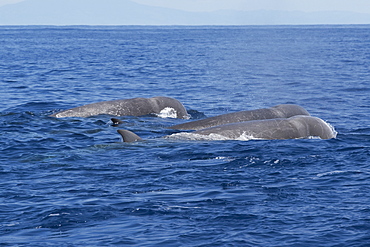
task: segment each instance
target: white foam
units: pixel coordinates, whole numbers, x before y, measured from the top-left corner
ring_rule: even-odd
[[[60,216],[60,214],[58,213],[54,213],[56,214],[50,214],[47,216],[52,217]]]
[[[332,132],[334,137],[332,138],[336,138],[338,133],[335,129],[334,126],[333,126],[329,123],[325,121],[326,124],[328,125]]]
[[[158,117],[163,118],[177,118],[177,112],[174,108],[168,107],[165,108],[160,111],[160,113],[156,114]]]
[[[261,138],[257,138],[253,136],[248,134],[245,132],[243,132],[243,134],[237,138],[235,139],[238,140],[242,141],[257,140],[261,140]]]
[[[219,160],[223,162],[223,161],[230,162],[235,160],[236,159],[232,157],[228,157],[220,156],[219,157],[215,157],[214,160]]]
[[[318,136],[308,136],[307,139],[322,139]],[[303,139],[301,138],[295,138],[298,139]]]
[[[184,140],[210,141],[221,140],[234,140],[245,141],[258,139],[244,133],[240,136],[237,138],[232,138],[224,136],[219,134],[215,134],[213,133],[208,135],[204,135],[186,132],[182,132],[180,133],[176,133],[166,137],[169,138]]]
[[[178,133],[167,136],[167,138],[182,140],[229,140],[225,137],[217,134],[206,135],[203,135],[191,133],[185,132],[180,132],[182,133]]]

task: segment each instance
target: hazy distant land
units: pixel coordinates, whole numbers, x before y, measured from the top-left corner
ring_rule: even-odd
[[[350,12],[305,12],[283,11],[270,11],[266,10],[252,11],[238,11],[230,10],[226,11],[202,12],[190,12],[184,11],[138,4],[128,0],[107,0],[103,1],[89,0],[27,0],[19,3],[7,5],[0,7],[0,25],[275,25],[290,24],[294,25],[301,24],[370,24],[370,14],[366,14]]]

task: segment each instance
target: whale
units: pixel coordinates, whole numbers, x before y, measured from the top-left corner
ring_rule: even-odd
[[[122,136],[124,142],[129,142],[127,143],[133,142],[140,141],[143,139],[134,133],[128,130],[121,129],[116,131]]]
[[[124,123],[125,122],[121,120],[116,118],[111,118],[112,124],[112,126],[118,126]]]
[[[270,119],[279,118],[287,118],[298,115],[310,115],[304,108],[298,105],[292,104],[282,104],[267,108],[242,111],[225,114],[198,120],[180,124],[169,127],[170,129],[183,130],[198,130],[226,124],[241,122],[256,120]]]
[[[255,120],[236,123],[227,124],[208,128],[192,132],[189,134],[197,136],[201,139],[205,136],[215,135],[212,138],[220,137],[220,139],[240,140],[257,139],[270,140],[281,139],[279,140],[288,139],[297,139],[317,137],[321,139],[331,139],[336,137],[336,133],[330,125],[320,118],[304,115],[299,115],[288,118],[282,118],[259,120]]]
[[[320,118],[304,115],[299,115],[288,118],[281,118],[258,120],[254,120],[234,123],[221,125],[195,131],[191,132],[182,132],[166,136],[166,138],[184,139],[191,140],[271,140],[297,139],[310,138],[331,139],[336,137],[337,133],[333,127]],[[118,130],[117,132],[120,134],[124,142],[133,142],[143,140],[133,132],[126,130]]]
[[[158,96],[160,97],[144,98],[140,98],[124,99],[108,101],[99,102],[85,105],[61,111],[50,115],[50,117],[62,118],[67,117],[87,117],[99,115],[103,114],[117,116],[141,116],[151,114],[157,114],[166,113],[166,115],[176,118],[185,119],[189,116],[185,108],[182,103],[177,100],[173,98]]]

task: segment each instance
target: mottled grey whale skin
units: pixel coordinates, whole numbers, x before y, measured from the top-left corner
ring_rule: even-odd
[[[281,139],[294,139],[314,137],[318,137],[322,139],[328,139],[335,138],[337,133],[335,131],[332,127],[320,118],[304,115],[299,115],[288,118],[282,118],[259,120],[255,120],[236,123],[227,124],[213,127],[192,132],[185,132],[174,134],[167,137],[179,137],[179,139],[204,140],[240,140],[261,139],[266,140]],[[132,132],[125,130],[118,130],[118,132],[122,137],[124,142],[132,142],[142,140],[141,138]]]
[[[167,97],[155,97],[151,98],[137,98],[117,100],[99,102],[85,105],[79,107],[73,108],[66,110],[50,115],[52,117],[60,118],[69,117],[88,117],[103,114],[118,116],[141,116],[151,114],[159,114],[163,110],[167,108],[171,108],[175,110],[177,118],[188,118],[188,114],[185,108],[182,103],[177,100],[173,98]]]
[[[216,134],[232,140],[240,139],[251,137],[251,139],[262,139],[266,140],[279,139],[293,139],[313,137],[319,137],[322,139],[330,139],[336,137],[336,133],[331,126],[321,119],[320,118],[304,115],[299,115],[288,118],[281,118],[261,120],[256,120],[229,124],[217,126],[192,132],[189,134],[208,136],[212,134]]]
[[[288,118],[297,115],[310,115],[304,108],[298,105],[290,104],[281,104],[270,108],[266,108],[253,110],[242,111],[220,115],[199,120],[176,125],[170,127],[170,129],[185,130],[198,130],[231,123],[243,122],[247,121],[268,119],[281,118]]]

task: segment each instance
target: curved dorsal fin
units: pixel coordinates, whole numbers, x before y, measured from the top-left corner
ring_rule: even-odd
[[[142,140],[143,139],[139,137],[139,136],[132,132],[127,130],[119,129],[121,130],[117,130],[117,131],[122,137],[124,142],[133,142]]]

